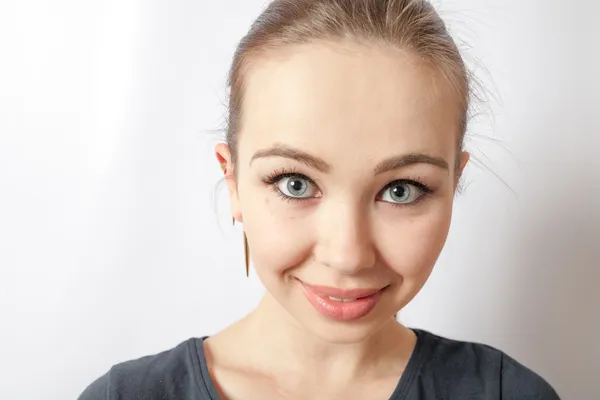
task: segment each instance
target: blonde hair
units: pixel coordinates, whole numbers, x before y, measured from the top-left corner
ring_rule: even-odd
[[[457,147],[462,150],[467,123],[470,98],[470,84],[468,71],[456,45],[446,28],[445,24],[431,4],[425,0],[273,0],[255,21],[236,49],[228,79],[230,92],[226,136],[226,141],[231,150],[233,164],[236,165],[238,136],[243,114],[245,76],[256,58],[278,48],[325,40],[331,41],[349,39],[366,43],[380,43],[392,45],[409,52],[437,67],[456,92],[461,114]]]

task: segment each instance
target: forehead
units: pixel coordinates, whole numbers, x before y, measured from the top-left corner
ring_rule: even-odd
[[[313,43],[275,51],[253,63],[247,72],[239,143],[240,159],[250,157],[249,153],[279,143],[289,144],[318,155],[333,163],[373,159],[378,160],[387,156],[418,151],[445,158],[450,162],[455,156],[459,125],[459,100],[438,69],[414,56],[397,49],[337,43]]]

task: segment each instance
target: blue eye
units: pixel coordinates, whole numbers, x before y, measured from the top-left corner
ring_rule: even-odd
[[[398,182],[393,182],[384,189],[381,196],[381,201],[397,204],[409,204],[418,200],[426,190],[420,187],[416,184],[403,181]]]
[[[277,187],[280,192],[287,197],[296,198],[309,198],[314,196],[315,188],[313,184],[307,179],[297,175],[291,175],[293,176],[282,177],[277,183]]]

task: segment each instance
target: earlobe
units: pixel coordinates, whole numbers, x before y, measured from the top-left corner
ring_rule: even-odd
[[[228,181],[228,186],[231,186],[229,191],[230,195],[231,211],[232,217],[235,221],[239,222],[243,222],[241,210],[241,205],[240,205],[238,193],[235,180],[232,179],[230,184]],[[232,185],[235,188],[231,188]]]

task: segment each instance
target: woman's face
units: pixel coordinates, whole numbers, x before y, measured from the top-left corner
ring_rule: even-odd
[[[356,44],[323,43],[292,47],[255,61],[247,73],[237,163],[234,167],[237,183],[230,179],[229,186],[234,217],[243,222],[256,272],[271,296],[303,326],[324,339],[335,342],[357,341],[372,335],[413,298],[425,283],[444,245],[449,228],[459,163],[461,172],[469,155],[457,152],[460,113],[458,99],[439,71],[416,58],[398,50],[364,47]],[[217,151],[231,163],[226,146]]]

